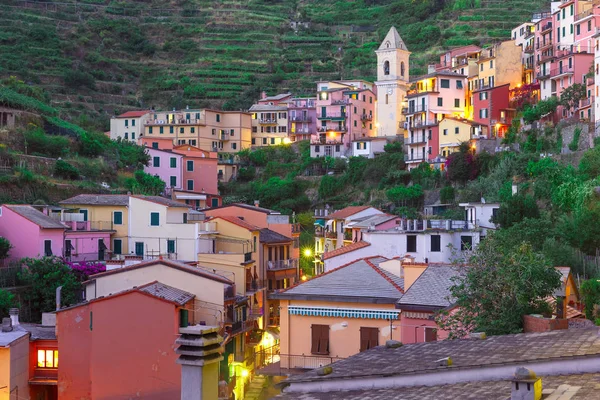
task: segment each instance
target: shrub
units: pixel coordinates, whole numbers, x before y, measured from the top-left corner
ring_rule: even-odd
[[[95,89],[95,81],[94,77],[90,74],[86,72],[78,70],[69,70],[65,72],[64,79],[65,85],[68,87],[75,88],[86,87],[91,89]]]
[[[46,135],[41,128],[36,128],[26,132],[25,137],[27,149],[29,153],[35,153],[55,158],[63,157],[69,153],[70,143],[69,139],[61,136],[54,136]]]
[[[10,251],[13,247],[9,240],[3,237],[0,237],[0,260],[2,260],[8,257]]]
[[[54,171],[54,175],[62,178],[71,180],[75,180],[79,178],[79,172],[77,168],[70,164],[62,160],[57,160],[55,164]]]
[[[440,200],[442,204],[447,204],[452,203],[454,202],[455,194],[454,188],[451,186],[444,186],[440,191]]]

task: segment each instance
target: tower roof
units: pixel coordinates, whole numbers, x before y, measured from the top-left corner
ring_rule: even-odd
[[[378,50],[397,49],[408,51],[406,46],[395,27],[392,26],[383,41]]]

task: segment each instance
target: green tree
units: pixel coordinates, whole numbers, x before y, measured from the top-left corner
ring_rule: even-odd
[[[477,248],[474,252],[462,260],[458,260],[459,265],[469,265],[456,268],[460,271],[454,279],[450,291],[457,311],[453,313],[440,313],[437,317],[439,327],[449,331],[452,338],[464,337],[467,333],[477,331],[492,335],[517,333],[522,331],[522,319],[524,315],[535,313],[549,314],[551,310],[545,299],[553,294],[561,283],[561,276],[540,253],[535,253],[529,244],[523,244],[506,251],[497,251],[502,246],[492,233]]]
[[[61,305],[67,306],[75,304],[79,301],[82,288],[80,283],[70,269],[63,260],[57,257],[44,257],[39,259],[27,258],[20,261],[26,266],[19,277],[28,288],[24,293],[24,300],[30,304],[31,308],[31,322],[40,321],[42,312],[53,311],[55,308],[56,291],[57,287],[61,286]]]
[[[398,186],[387,191],[386,195],[389,200],[402,207],[409,206],[416,206],[423,197],[424,193],[422,187],[419,185],[414,185],[410,186]]]
[[[14,294],[6,290],[2,289],[0,289],[0,319],[8,316],[9,309],[15,306],[14,301]]]
[[[526,106],[523,113],[523,119],[526,124],[530,124],[551,113],[554,113],[560,104],[559,100],[554,96],[545,100],[541,100],[534,106]]]
[[[580,100],[586,98],[586,86],[582,84],[578,83],[574,83],[563,90],[561,94],[560,100],[560,104],[566,108],[566,109],[571,111],[578,107]]]
[[[500,225],[501,228],[508,228],[516,223],[521,221],[525,218],[539,218],[540,214],[539,209],[534,198],[528,195],[519,194],[512,196],[506,201],[502,203],[495,218],[493,218],[493,222]]]
[[[134,178],[128,178],[125,182],[125,187],[133,193],[135,194],[150,195],[159,195],[164,192],[165,188],[165,182],[160,179],[159,177],[148,174],[143,171],[139,170],[134,173]]]
[[[460,143],[459,151],[450,154],[447,158],[446,164],[447,178],[452,182],[466,183],[468,181],[475,179],[479,173],[479,166],[476,155],[470,150],[468,143]]]
[[[600,147],[595,147],[586,151],[583,155],[580,162],[579,166],[579,170],[585,179],[592,179],[600,176]]]
[[[3,237],[0,237],[0,260],[6,259],[8,256],[10,251],[13,247],[9,240]]]
[[[585,312],[586,318],[592,320],[599,317],[598,315],[594,315],[594,307],[600,307],[600,281],[596,279],[585,280],[581,285],[581,293],[582,301],[585,307]]]
[[[71,180],[75,180],[79,178],[79,172],[76,167],[62,160],[57,160],[55,164],[54,171],[54,175],[66,179]]]

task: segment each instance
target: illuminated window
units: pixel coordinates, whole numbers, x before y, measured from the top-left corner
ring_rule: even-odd
[[[38,349],[37,354],[37,368],[58,368],[58,350]]]

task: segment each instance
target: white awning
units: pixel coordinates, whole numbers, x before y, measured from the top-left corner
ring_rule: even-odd
[[[203,194],[176,194],[176,198],[178,199],[187,200],[206,200],[207,198],[207,196]]]

